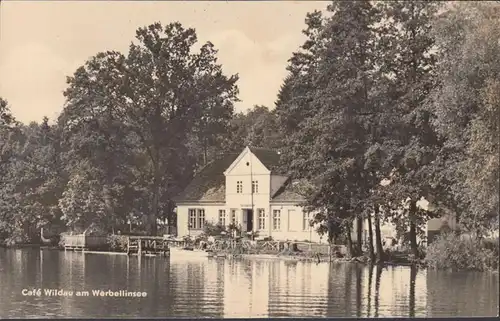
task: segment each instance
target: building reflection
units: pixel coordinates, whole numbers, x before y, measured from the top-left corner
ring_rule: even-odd
[[[0,250],[0,317],[33,317],[42,314],[51,317],[128,317],[136,315],[143,317],[225,317],[229,318],[268,317],[403,317],[493,316],[498,313],[498,275],[486,273],[433,271],[407,267],[371,267],[349,263],[316,264],[312,263],[271,260],[192,259],[162,259],[52,251],[14,250]],[[148,292],[148,298],[76,297],[28,297],[21,295],[22,288],[62,289],[67,290],[123,290]]]

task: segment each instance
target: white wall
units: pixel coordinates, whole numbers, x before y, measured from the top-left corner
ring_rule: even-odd
[[[189,215],[189,209],[205,209],[205,222],[209,221],[213,223],[217,223],[219,218],[219,209],[226,209],[226,220],[228,219],[229,215],[225,205],[223,204],[212,204],[208,205],[204,204],[196,204],[186,205],[182,204],[177,206],[177,223],[178,237],[182,237],[188,235],[195,236],[201,234],[203,230],[190,229],[192,230],[188,231]]]
[[[242,209],[252,209],[252,203],[254,212],[253,221],[253,227],[254,231],[258,229],[258,209],[264,209],[266,216],[269,216],[270,184],[270,172],[251,151],[247,148],[229,169],[226,173],[226,206],[228,213],[230,209],[237,209],[237,219],[238,223],[243,223],[243,213]],[[243,189],[242,193],[237,193],[237,181],[243,181]],[[258,181],[258,192],[252,193],[252,181]]]
[[[269,219],[268,233],[273,239],[278,240],[311,241],[316,242],[320,242],[320,237],[316,230],[316,226],[311,227],[307,223],[304,229],[303,217],[304,213],[302,207],[290,204],[286,204],[278,205],[272,204]],[[280,230],[274,230],[273,221],[273,210],[280,210]],[[322,240],[326,242],[326,236]],[[312,218],[312,214],[308,217]]]

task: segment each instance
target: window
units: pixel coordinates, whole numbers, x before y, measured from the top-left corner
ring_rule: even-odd
[[[203,229],[205,224],[205,213],[204,209],[199,209],[198,212],[198,229]]]
[[[258,181],[252,181],[252,193],[258,193]]]
[[[235,209],[231,209],[231,223],[235,225],[236,225],[236,211]]]
[[[273,230],[280,230],[281,216],[281,211],[279,210],[273,210]]]
[[[311,229],[310,222],[310,213],[304,212],[303,215],[303,224],[302,228],[304,231],[309,230]]]
[[[219,210],[219,224],[223,226],[226,226],[226,211],[222,209],[223,210]]]
[[[261,230],[265,230],[265,221],[266,223],[265,210],[263,209],[258,209],[258,229]]]
[[[204,228],[205,220],[205,213],[204,209],[190,209],[188,210],[189,216],[189,223],[188,228],[191,229],[202,229]]]
[[[197,217],[196,213],[196,209],[190,209],[188,210],[189,214],[189,229],[194,229],[196,226],[196,221],[197,223],[196,217]]]
[[[243,182],[241,181],[237,181],[237,193],[239,193],[239,194],[243,192]]]
[[[297,221],[298,221],[300,225],[300,221],[296,216],[295,210],[291,209],[293,210],[288,210],[288,231],[298,231],[297,228]]]

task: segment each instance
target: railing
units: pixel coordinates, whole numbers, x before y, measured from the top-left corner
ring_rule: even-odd
[[[207,249],[214,251],[234,249],[238,247],[248,250],[255,249],[274,251],[278,252],[284,249],[286,242],[280,241],[258,241],[244,240],[246,239],[240,240],[233,240],[216,240],[212,243],[208,244]]]
[[[169,242],[160,237],[155,237],[133,236],[129,236],[127,243],[127,254],[135,253],[139,255],[146,254],[161,254],[165,256],[169,255]]]

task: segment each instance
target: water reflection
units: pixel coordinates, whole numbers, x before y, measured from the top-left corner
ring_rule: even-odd
[[[170,261],[163,258],[142,258],[112,255],[87,254],[68,252],[0,249],[0,317],[190,317],[391,317],[482,316],[496,315],[498,310],[498,275],[485,273],[451,273],[421,270],[407,267],[368,267],[351,264],[314,264],[301,262],[237,260],[172,257]],[[78,291],[106,290],[123,290],[147,292],[147,298],[85,297],[30,297],[21,295],[22,288],[31,289],[58,289]]]

